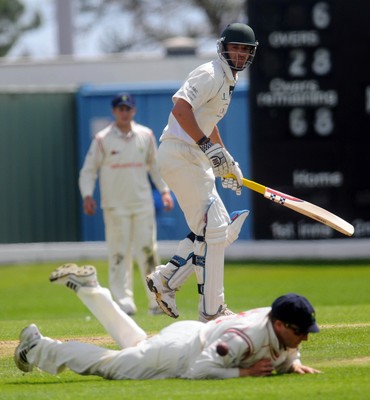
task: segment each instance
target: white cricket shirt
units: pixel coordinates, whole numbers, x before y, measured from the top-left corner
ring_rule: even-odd
[[[148,173],[159,192],[170,191],[160,176],[156,159],[157,147],[154,135],[151,129],[142,125],[132,122],[132,130],[126,135],[122,134],[114,123],[96,134],[92,141],[79,176],[79,185],[81,194],[83,198],[88,195],[93,196],[96,180],[99,174],[101,197],[101,207],[130,207],[134,208],[139,205],[152,207],[152,190],[148,177]]]
[[[185,82],[172,98],[174,103],[181,98],[188,102],[192,107],[195,118],[200,128],[207,137],[211,134],[214,128],[226,113],[230,103],[232,92],[236,84],[237,80],[233,75],[230,67],[219,59],[215,59],[198,67],[189,74]],[[167,126],[165,127],[162,135],[160,141],[175,137],[189,143],[194,144],[194,140],[183,130],[175,118],[172,113],[170,113]]]

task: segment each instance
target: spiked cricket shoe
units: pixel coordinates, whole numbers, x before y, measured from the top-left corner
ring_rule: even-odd
[[[32,372],[33,366],[29,363],[27,359],[27,355],[30,350],[37,345],[42,336],[35,324],[31,324],[22,330],[19,337],[20,342],[18,346],[16,347],[14,356],[14,360],[16,365],[21,371],[26,372]]]
[[[165,314],[173,318],[178,318],[179,314],[177,308],[175,300],[175,290],[170,289],[168,288],[166,280],[163,278],[161,272],[155,271],[147,276],[146,279],[147,285],[150,291],[155,294],[156,300],[159,306]]]
[[[157,306],[151,307],[149,308],[148,313],[150,315],[163,315],[164,313],[164,312],[161,307],[160,308],[158,304]]]
[[[137,312],[137,308],[132,298],[128,297],[127,297],[117,301],[117,303],[123,312],[124,311],[127,315],[131,316],[135,315]]]
[[[218,313],[214,315],[206,315],[205,313],[201,312],[199,312],[199,318],[198,320],[205,323],[215,319],[221,316],[226,316],[235,315],[234,311],[233,313],[229,308],[228,309],[226,303],[224,306],[220,306],[220,309]]]
[[[68,263],[70,264],[65,264],[59,267],[50,274],[49,279],[52,283],[63,284],[76,292],[78,291],[80,287],[95,287],[98,285],[97,278],[96,268],[90,265],[82,266],[80,267],[72,263]]]

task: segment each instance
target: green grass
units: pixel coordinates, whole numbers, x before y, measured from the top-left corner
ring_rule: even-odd
[[[55,400],[82,399],[192,399],[199,397],[203,399],[292,399],[370,399],[370,262],[349,262],[234,263],[226,266],[225,277],[226,301],[231,310],[239,311],[254,307],[269,305],[279,295],[293,291],[307,296],[316,307],[318,323],[322,328],[320,334],[310,335],[309,340],[302,345],[302,362],[325,372],[319,375],[285,375],[266,378],[253,378],[211,381],[188,381],[176,379],[160,381],[107,381],[97,377],[85,377],[67,371],[55,377],[37,370],[29,374],[24,374],[15,367],[12,355],[20,329],[34,321],[45,335],[60,339],[74,337],[107,337],[105,331],[84,307],[71,290],[48,283],[48,275],[58,264],[0,266],[0,399],[51,399]],[[153,333],[174,321],[165,316],[148,316],[146,300],[140,278],[135,270],[135,295],[139,311],[135,319],[148,332]],[[195,280],[192,276],[177,295],[177,301],[181,314],[179,319],[197,319],[197,298]],[[107,286],[107,273],[105,262],[86,261],[97,266],[101,284]]]

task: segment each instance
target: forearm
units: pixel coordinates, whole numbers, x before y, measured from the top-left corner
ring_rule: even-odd
[[[188,379],[224,379],[239,378],[239,368],[228,368],[216,367],[210,364],[205,364],[203,365],[197,365],[190,369],[186,375]]]
[[[217,143],[219,144],[223,147],[225,147],[222,140],[217,126],[215,126],[210,136],[210,139],[212,143]]]

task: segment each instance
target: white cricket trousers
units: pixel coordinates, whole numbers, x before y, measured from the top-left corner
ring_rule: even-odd
[[[99,285],[95,287],[82,287],[77,291],[77,295],[84,304],[101,324],[109,335],[113,338],[118,345],[122,348],[133,346],[146,338],[147,336],[144,330],[129,316],[124,312],[121,309],[114,301],[109,290]]]
[[[159,334],[141,342],[137,346],[119,350],[109,350],[90,344],[75,342],[61,342],[45,337],[41,339],[35,347],[31,349],[27,355],[27,359],[30,364],[52,374],[57,374],[68,368],[81,375],[96,375],[108,379],[120,380],[129,379],[160,379],[178,377],[182,376],[188,369],[190,364],[201,353],[201,342],[199,338],[199,331],[204,324],[197,321],[182,321],[173,324],[162,330]]]
[[[176,139],[166,139],[160,145],[158,151],[158,162],[160,173],[162,177],[174,193],[183,212],[190,230],[198,236],[205,236],[205,244],[195,241],[194,254],[205,257],[205,267],[195,268],[198,284],[203,287],[199,304],[200,312],[207,316],[216,315],[224,305],[224,249],[227,238],[227,230],[230,220],[228,213],[216,189],[214,174],[208,159],[197,145],[191,145]]]
[[[133,210],[129,208],[104,208],[103,211],[105,227],[105,235],[107,243],[109,266],[109,284],[112,294],[116,301],[124,307],[126,298],[133,300],[133,258],[136,257],[142,281],[148,298],[149,308],[157,307],[155,299],[147,287],[145,277],[155,270],[155,266],[159,264],[159,260],[157,251],[156,232],[156,224],[152,202],[145,207],[138,207]]]

